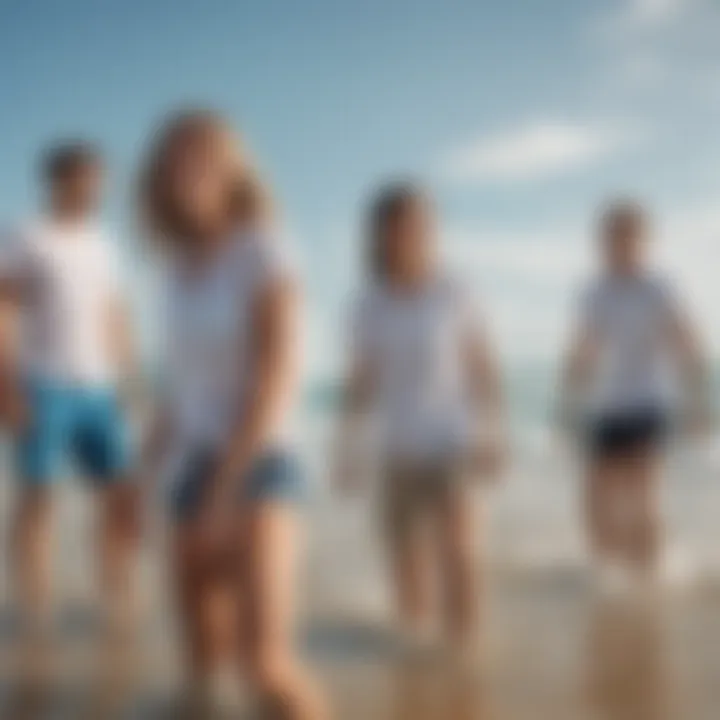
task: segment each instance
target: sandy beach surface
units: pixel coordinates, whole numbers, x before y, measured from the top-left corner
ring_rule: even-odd
[[[528,490],[516,485],[503,491],[490,509],[482,607],[483,629],[478,660],[460,666],[439,648],[422,654],[407,654],[394,631],[381,555],[367,504],[321,497],[312,507],[307,565],[303,573],[303,614],[298,641],[309,664],[317,671],[331,698],[334,718],[349,720],[716,720],[720,715],[720,585],[713,574],[703,571],[688,582],[633,600],[601,599],[569,538],[579,547],[578,531],[569,520],[573,500],[559,492],[550,503],[543,493],[522,507],[513,496],[528,498]],[[133,642],[114,643],[104,638],[93,600],[92,515],[88,495],[72,482],[59,491],[57,541],[57,610],[50,642],[39,647],[24,641],[11,603],[5,551],[0,570],[0,718],[11,720],[57,718],[181,718],[174,700],[181,683],[171,604],[167,596],[160,529],[150,535],[140,568],[143,601],[143,624]],[[12,483],[2,483],[2,527],[7,532]],[[523,537],[532,517],[539,524]],[[555,513],[543,513],[544,501]]]
[[[304,651],[330,693],[336,719],[357,720],[714,720],[720,707],[720,594],[709,590],[681,598],[659,598],[653,603],[600,602],[591,598],[575,577],[489,577],[493,587],[487,594],[482,659],[473,667],[457,667],[441,651],[413,658],[402,653],[390,627],[368,618],[343,616],[309,619],[302,632]],[[9,720],[56,718],[182,718],[175,700],[179,680],[168,625],[157,618],[132,646],[113,646],[102,640],[87,609],[67,609],[51,647],[33,652],[3,627],[0,716]]]

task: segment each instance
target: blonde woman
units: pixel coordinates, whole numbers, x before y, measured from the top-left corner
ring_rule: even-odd
[[[169,502],[174,524],[173,565],[184,634],[193,683],[212,694],[215,681],[230,659],[239,679],[241,673],[278,717],[319,719],[325,716],[320,700],[295,659],[292,646],[293,588],[301,541],[299,505],[307,485],[294,450],[288,419],[298,396],[298,330],[300,295],[297,279],[286,264],[273,224],[268,200],[251,169],[238,140],[227,124],[211,112],[185,112],[169,120],[161,129],[146,160],[141,187],[142,210],[149,227],[168,264],[167,352],[162,370],[168,385],[163,415],[147,443],[148,460],[156,459],[163,445],[172,454]]]

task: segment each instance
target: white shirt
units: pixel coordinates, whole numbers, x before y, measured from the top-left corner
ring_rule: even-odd
[[[468,340],[481,334],[482,324],[466,289],[454,279],[443,277],[416,291],[404,291],[381,285],[369,288],[355,307],[352,339],[354,356],[371,372],[374,383],[374,397],[378,423],[377,434],[382,454],[411,460],[453,456],[466,450],[472,440],[473,421],[467,358]]]
[[[21,358],[25,371],[29,376],[62,383],[81,384],[104,384],[116,381],[118,368],[111,349],[109,321],[111,302],[119,292],[119,265],[114,249],[102,229],[92,223],[77,225],[64,225],[48,220],[33,221],[13,232],[0,248],[0,277],[18,283],[22,298],[21,325]]]
[[[586,291],[582,309],[582,323],[595,339],[599,347],[598,365],[591,389],[590,406],[597,411],[618,411],[647,408],[665,408],[675,400],[676,369],[671,344],[671,327],[681,315],[680,305],[669,283],[662,279],[650,276],[608,276],[597,279]]]
[[[174,263],[169,269],[167,320],[167,378],[169,407],[178,446],[209,448],[218,447],[226,441],[242,414],[244,401],[253,378],[252,358],[253,352],[251,333],[258,296],[273,282],[290,274],[290,269],[276,239],[256,233],[247,233],[235,238],[204,267],[187,268]],[[277,427],[272,442],[282,442],[286,437],[288,427]]]

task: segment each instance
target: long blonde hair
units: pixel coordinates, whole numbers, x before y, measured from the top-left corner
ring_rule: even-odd
[[[157,243],[174,249],[183,244],[192,233],[186,215],[169,193],[169,176],[172,171],[171,155],[179,145],[191,139],[202,138],[211,144],[227,165],[228,175],[226,206],[230,224],[265,225],[272,218],[272,204],[269,192],[250,161],[240,138],[223,117],[209,110],[186,110],[173,114],[163,122],[154,137],[140,173],[138,199],[142,224]]]

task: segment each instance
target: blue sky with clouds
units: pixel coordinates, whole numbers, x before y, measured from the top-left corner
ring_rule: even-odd
[[[166,110],[188,103],[218,106],[238,122],[276,187],[311,285],[311,354],[317,371],[336,365],[342,301],[355,281],[360,208],[373,184],[390,175],[418,174],[435,188],[443,210],[447,255],[476,282],[504,353],[510,357],[553,357],[561,340],[572,290],[590,263],[590,221],[598,202],[611,193],[630,192],[646,199],[657,212],[661,238],[658,255],[684,285],[714,347],[720,350],[720,287],[713,267],[720,247],[720,139],[720,4],[715,0],[527,0],[484,2],[449,0],[204,0],[63,0],[0,0],[0,218],[7,221],[33,210],[33,162],[39,147],[55,136],[85,134],[104,143],[114,166],[115,193],[108,215],[130,237],[130,191],[135,163],[153,122]]]

